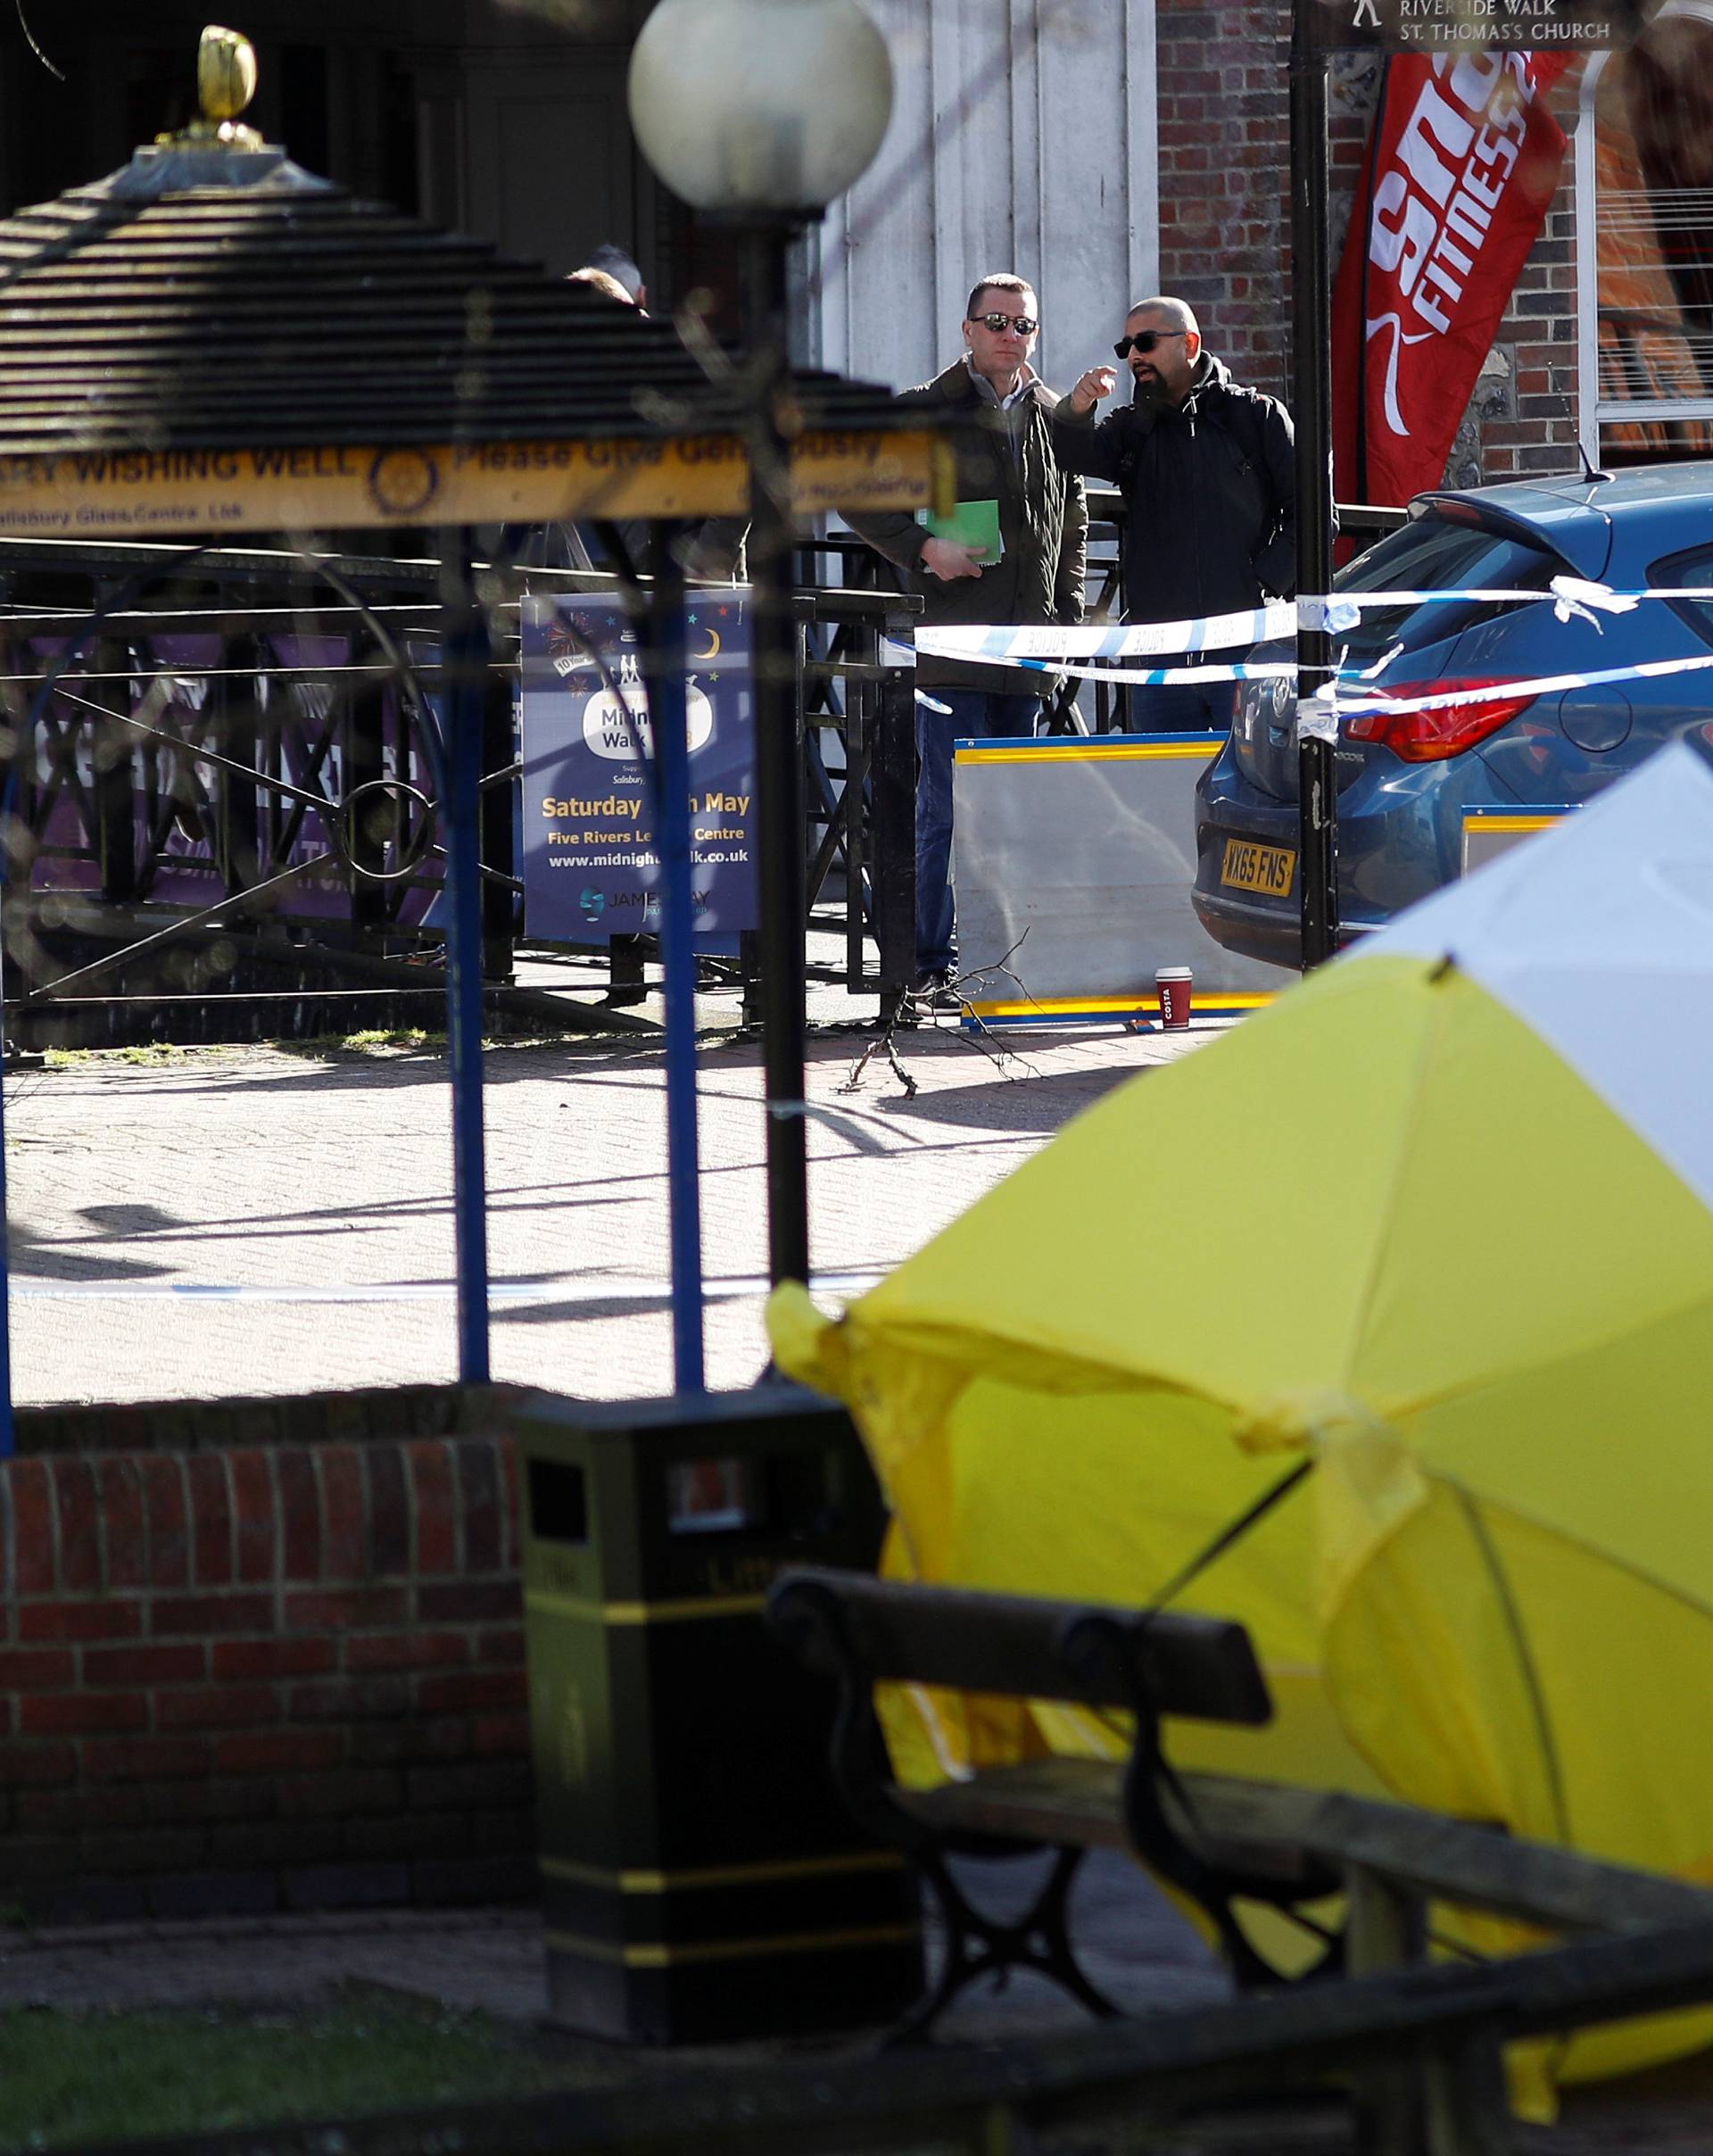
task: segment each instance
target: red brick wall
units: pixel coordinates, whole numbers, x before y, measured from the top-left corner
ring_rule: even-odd
[[[1494,344],[1509,354],[1514,372],[1514,416],[1482,421],[1481,430],[1483,474],[1488,480],[1577,470],[1576,272],[1574,260],[1575,211],[1570,186],[1562,182],[1543,232],[1522,271]]]
[[[26,1416],[19,1456],[0,1465],[0,1903],[46,1921],[522,1898],[536,1891],[511,1447],[501,1432],[463,1428],[451,1390],[416,1395],[416,1424],[445,1424],[437,1434],[375,1433],[311,1442],[315,1401],[216,1409],[103,1411],[97,1447]],[[361,1396],[350,1396],[335,1411],[361,1423]]]
[[[1201,0],[1159,0],[1156,21],[1159,153],[1161,290],[1185,299],[1196,309],[1211,348],[1244,383],[1285,395],[1289,369],[1288,9],[1271,0],[1240,0],[1214,9]]]
[[[1218,11],[1197,0],[1158,0],[1157,29],[1161,287],[1194,305],[1211,349],[1245,382],[1289,399],[1291,355],[1288,74],[1289,8],[1279,0],[1245,0]],[[1485,480],[1576,469],[1574,203],[1569,153],[1549,224],[1526,265],[1498,337],[1499,376],[1477,393],[1446,477],[1465,485],[1476,460]],[[1371,55],[1348,54],[1332,66],[1329,221],[1334,275],[1362,161],[1378,70]],[[1554,94],[1554,108],[1569,133],[1578,70],[1573,67]]]

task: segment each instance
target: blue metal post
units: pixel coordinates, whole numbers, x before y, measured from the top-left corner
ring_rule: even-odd
[[[694,924],[685,670],[685,633],[683,575],[666,543],[667,533],[657,525],[654,547],[655,577],[650,609],[649,697],[658,793],[657,814],[663,886],[661,941],[665,975],[668,1186],[674,1389],[678,1393],[705,1389],[705,1369],[697,1110]]]
[[[468,534],[449,535],[443,599],[443,655],[447,743],[444,789],[448,966],[448,1030],[451,1064],[459,1382],[468,1385],[486,1384],[490,1377],[483,1080],[483,955],[479,844],[484,707],[492,643],[471,577]]]

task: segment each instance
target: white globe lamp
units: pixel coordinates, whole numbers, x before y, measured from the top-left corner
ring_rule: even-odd
[[[629,105],[635,138],[656,172],[677,195],[696,209],[739,219],[782,215],[809,222],[859,178],[881,146],[892,109],[892,73],[884,39],[857,0],[658,0],[637,38],[629,70]]]

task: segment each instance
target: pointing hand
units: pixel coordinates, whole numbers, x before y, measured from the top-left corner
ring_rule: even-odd
[[[1076,384],[1068,400],[1076,417],[1085,416],[1101,400],[1112,394],[1117,381],[1116,370],[1109,366],[1097,366],[1086,370]]]

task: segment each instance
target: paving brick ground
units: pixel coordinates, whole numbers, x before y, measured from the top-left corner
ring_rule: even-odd
[[[470,1911],[377,1911],[0,1932],[0,2005],[175,2007],[220,1999],[234,2003],[306,1999],[335,1984],[357,1979],[419,1993],[452,2006],[528,2023],[542,2016],[544,1948],[539,1915],[531,1910],[498,1909]],[[1186,1922],[1121,1858],[1102,1854],[1089,1861],[1077,1901],[1078,1931],[1090,1975],[1134,2011],[1204,2003],[1227,1994],[1226,1979]],[[1022,2030],[1081,2026],[1083,2012],[1043,1980],[1017,1977],[1003,1993],[974,1994],[943,2023],[947,2035],[984,2039]],[[1001,1906],[1017,1881],[977,1883]]]
[[[21,1402],[188,1397],[454,1377],[449,1092],[444,1057],[427,1052],[333,1057],[252,1049],[192,1051],[148,1067],[104,1057],[12,1077],[6,1102],[15,1397]],[[607,1041],[503,1048],[487,1058],[493,1375],[592,1397],[626,1397],[671,1389],[662,1064],[655,1048]],[[877,1057],[855,1092],[844,1090],[868,1037],[820,1031],[810,1043],[812,1254],[818,1273],[877,1278],[1028,1157],[1072,1115],[1123,1080],[1193,1048],[1203,1034],[1019,1034],[1020,1051],[999,1059],[947,1024],[897,1037],[914,1098]],[[766,1359],[760,1310],[765,1263],[760,1049],[734,1032],[735,999],[706,998],[700,1119],[709,1383],[719,1389],[750,1382]],[[835,991],[816,991],[825,1023],[855,1023],[865,1009]]]

